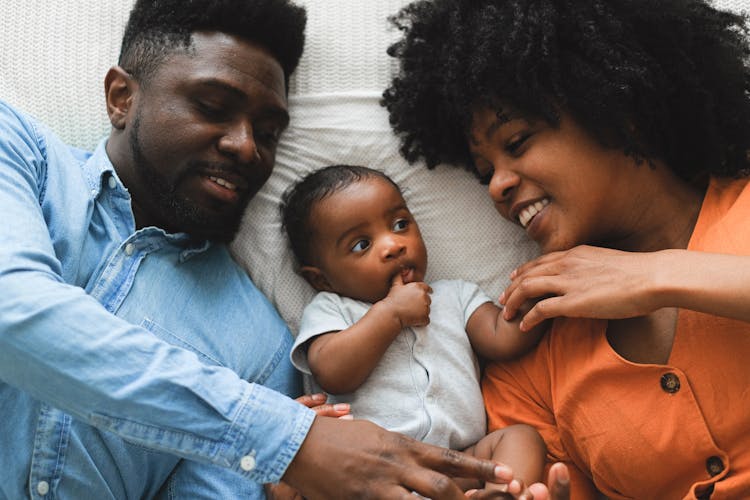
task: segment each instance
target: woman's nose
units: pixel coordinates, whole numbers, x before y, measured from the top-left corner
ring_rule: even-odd
[[[517,173],[509,170],[499,169],[495,169],[488,186],[488,191],[491,198],[496,204],[505,204],[512,198],[515,189],[520,182],[520,178]]]

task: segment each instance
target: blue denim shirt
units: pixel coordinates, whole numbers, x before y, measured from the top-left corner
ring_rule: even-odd
[[[276,391],[297,395],[299,381],[288,361],[291,335],[275,310],[231,258],[225,246],[191,242],[184,234],[169,234],[153,226],[136,231],[129,195],[117,176],[102,143],[93,154],[67,146],[39,124],[0,101],[0,287],[0,498],[120,499],[131,498],[262,498],[261,482],[279,481],[312,424],[313,412]]]

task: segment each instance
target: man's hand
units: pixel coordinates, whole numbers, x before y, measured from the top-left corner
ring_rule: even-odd
[[[333,405],[326,403],[327,399],[327,395],[320,393],[302,395],[294,400],[314,410],[318,415],[350,420],[353,418],[350,412],[350,405],[342,403]],[[294,488],[283,482],[275,484],[270,483],[264,484],[265,494],[269,500],[303,500],[303,496]]]
[[[393,313],[400,322],[402,329],[412,326],[424,326],[429,324],[429,319],[431,299],[430,294],[432,290],[430,286],[423,282],[413,282],[405,284],[400,274],[394,277],[389,293],[381,302],[388,305],[392,309]]]
[[[305,498],[326,500],[359,498],[378,499],[414,499],[412,491],[429,498],[445,500],[465,499],[464,494],[450,477],[465,477],[500,483],[511,481],[513,475],[509,468],[487,460],[478,459],[462,453],[421,443],[400,434],[389,432],[370,422],[359,420],[348,421],[317,416],[297,455],[288,468],[283,480],[301,492]]]

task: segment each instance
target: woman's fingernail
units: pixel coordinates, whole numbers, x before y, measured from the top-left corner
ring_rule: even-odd
[[[494,468],[495,477],[503,480],[508,481],[512,479],[512,469],[504,465],[496,465],[495,470]]]
[[[346,403],[338,403],[333,406],[334,410],[337,411],[349,411],[350,409],[350,405]]]
[[[353,415],[349,414],[344,415],[337,418],[347,420],[352,420],[354,419]]]
[[[325,401],[326,399],[326,395],[321,393],[316,393],[311,395],[311,398],[316,401]]]

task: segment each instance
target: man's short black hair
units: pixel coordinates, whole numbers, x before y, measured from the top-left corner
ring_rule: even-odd
[[[314,235],[314,229],[311,225],[310,216],[312,209],[316,203],[333,194],[361,180],[376,177],[388,181],[401,194],[401,189],[391,178],[381,171],[362,166],[344,165],[331,165],[312,172],[287,189],[282,196],[281,205],[282,228],[286,231],[291,247],[299,265],[308,265],[312,263],[311,249]]]
[[[382,97],[395,132],[400,136],[402,155],[411,162],[421,158],[431,167],[441,162],[471,166],[467,138],[472,112],[478,106],[507,107],[530,118],[541,118],[556,126],[561,112],[568,113],[593,137],[605,146],[619,148],[638,159],[660,159],[688,182],[710,175],[727,176],[747,174],[750,141],[750,54],[746,16],[717,10],[704,0],[419,0],[405,7],[391,19],[404,36],[389,48],[389,54],[399,59],[400,70]]]
[[[192,33],[199,31],[215,31],[230,34],[259,45],[269,51],[282,67],[288,87],[288,79],[296,67],[303,52],[306,17],[305,9],[286,0],[137,0],[131,12],[122,41],[119,65],[141,82],[146,82],[165,57],[178,50],[187,50],[190,46]]]

